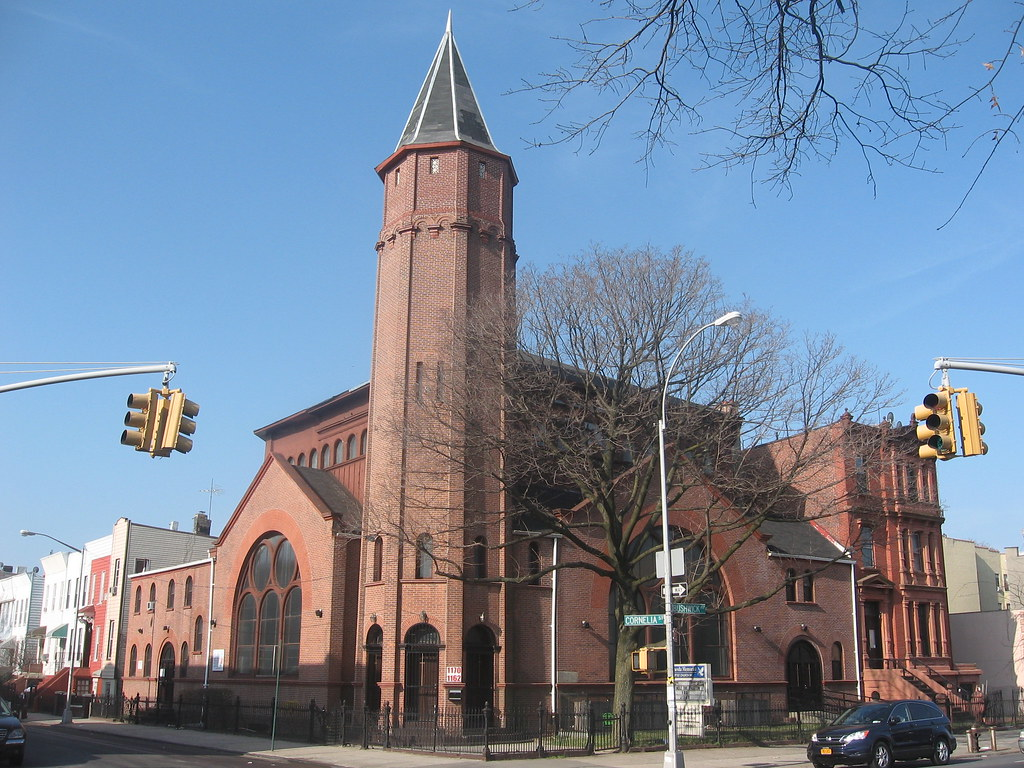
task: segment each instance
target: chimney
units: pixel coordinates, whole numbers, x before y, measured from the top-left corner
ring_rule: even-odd
[[[194,526],[193,533],[200,535],[210,535],[211,525],[210,519],[204,512],[199,512],[194,515]]]

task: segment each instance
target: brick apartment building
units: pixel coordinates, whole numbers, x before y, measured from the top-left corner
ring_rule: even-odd
[[[448,26],[395,152],[376,167],[384,187],[383,224],[377,245],[378,269],[371,381],[256,430],[266,444],[265,459],[206,560],[136,574],[130,581],[134,602],[127,612],[125,694],[165,700],[197,694],[204,683],[223,696],[269,699],[278,684],[280,700],[377,707],[387,702],[411,716],[452,702],[468,708],[564,703],[610,694],[617,627],[609,619],[610,583],[590,572],[563,569],[517,583],[486,579],[587,556],[559,538],[514,530],[500,495],[469,477],[458,463],[432,454],[402,431],[410,403],[437,390],[466,360],[454,330],[481,297],[502,295],[514,282],[516,254],[512,231],[514,167],[494,144]],[[933,659],[933,667],[951,673],[933,464],[910,454],[905,431],[840,422],[826,458],[835,473],[828,498],[817,498],[808,485],[806,507],[836,510],[818,522],[797,516],[765,522],[754,537],[725,532],[710,542],[711,554],[738,546],[709,597],[721,605],[739,605],[779,584],[773,596],[737,611],[680,620],[688,661],[711,663],[718,698],[738,708],[743,699],[782,696],[796,709],[827,691],[885,696],[899,688],[893,660]],[[887,475],[875,473],[864,486],[860,462],[843,440],[856,429],[885,433]],[[431,557],[441,551],[470,551],[476,580],[439,578]],[[701,480],[693,492],[720,516],[738,515],[726,493]],[[689,518],[681,499],[671,524],[693,530],[700,522]],[[664,697],[664,682],[640,677],[637,690]],[[786,461],[782,443],[759,449],[781,465]],[[427,473],[439,481],[430,485],[411,481]],[[389,535],[397,522],[405,536]]]

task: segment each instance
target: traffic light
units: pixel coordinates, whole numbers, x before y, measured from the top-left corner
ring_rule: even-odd
[[[951,387],[941,386],[937,392],[925,396],[923,404],[915,408],[914,415],[918,423],[916,435],[920,442],[919,453],[920,458],[934,458],[945,460],[955,457],[957,449],[954,428],[952,391]]]
[[[173,449],[181,453],[187,453],[193,448],[193,441],[187,436],[194,434],[197,425],[193,419],[200,411],[200,406],[186,398],[181,389],[164,392],[165,398],[161,404],[162,416],[157,448],[154,455],[169,456]]]
[[[975,395],[967,390],[961,390],[957,397],[957,409],[960,420],[961,437],[964,456],[985,455],[988,451],[988,446],[983,442],[982,436],[985,432],[985,427],[979,418],[983,410]]]
[[[148,452],[152,453],[155,449],[156,445],[161,397],[160,390],[151,389],[146,393],[132,393],[127,400],[127,405],[130,410],[126,415],[124,421],[125,426],[134,428],[123,430],[120,440],[121,444],[134,447],[136,451]]]
[[[632,652],[631,657],[631,671],[652,677],[666,674],[667,668],[667,653],[665,647],[652,647],[646,646]]]

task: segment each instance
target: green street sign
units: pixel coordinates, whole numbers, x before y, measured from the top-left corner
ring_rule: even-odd
[[[662,614],[642,614],[638,615],[624,615],[624,626],[653,626],[665,624],[665,616]]]
[[[672,614],[706,614],[706,604],[698,604],[672,603]]]

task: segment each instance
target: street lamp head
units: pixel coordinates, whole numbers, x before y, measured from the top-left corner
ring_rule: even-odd
[[[24,537],[37,535],[33,532],[28,530],[23,529],[20,531],[20,535]]]
[[[726,326],[732,327],[737,325],[742,319],[742,314],[737,311],[729,311],[712,322],[715,327]]]

